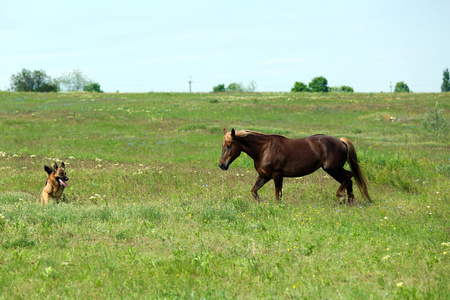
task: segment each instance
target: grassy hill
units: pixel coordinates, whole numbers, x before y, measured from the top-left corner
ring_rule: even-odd
[[[423,126],[424,120],[436,103],[445,111],[443,118],[450,119],[450,94],[306,94],[282,93],[164,94],[97,94],[75,93],[39,94],[0,92],[0,298],[195,298],[217,299],[238,298],[326,298],[362,299],[450,298],[449,279],[450,236],[449,232],[450,154],[449,134],[442,127],[439,133]],[[356,205],[338,205],[335,194],[339,185],[322,170],[306,177],[284,180],[282,204],[275,203],[273,182],[269,182],[259,193],[264,202],[256,203],[249,192],[257,177],[252,159],[242,154],[226,172],[218,168],[224,127],[281,134],[293,139],[319,133],[348,138],[355,144],[361,165],[369,180],[369,193],[375,202],[367,204],[356,190]],[[66,163],[69,186],[61,202],[43,207],[38,202],[46,177],[43,164],[51,165],[55,161]]]

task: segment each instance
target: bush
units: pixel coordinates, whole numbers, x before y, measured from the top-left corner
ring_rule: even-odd
[[[320,77],[316,77],[308,84],[309,88],[312,92],[328,92],[328,83],[326,78],[321,76]]]
[[[73,72],[65,73],[57,79],[58,83],[62,86],[63,91],[75,92],[78,91],[83,91],[85,87],[92,83],[92,81],[85,76],[83,74],[80,70],[74,70]]]
[[[59,86],[57,82],[53,81],[50,77],[46,75],[45,71],[41,70],[40,71],[36,70],[32,72],[26,69],[24,69],[15,75],[11,75],[11,89],[18,92],[59,92]]]
[[[245,92],[245,88],[243,87],[241,83],[231,83],[231,85],[230,83],[226,89],[226,91],[233,92]]]
[[[291,92],[309,92],[309,89],[307,85],[302,82],[295,82],[294,86],[291,90]]]
[[[343,85],[344,86],[336,87],[329,87],[329,92],[340,92],[353,93],[354,91],[352,87]]]
[[[450,92],[450,76],[448,68],[443,72],[443,82],[441,86],[441,92]]]
[[[85,86],[84,85],[83,91],[88,92],[96,92],[103,93],[103,92],[100,87],[100,84],[98,83],[93,82],[89,84]]]
[[[344,86],[346,85],[340,87],[340,89],[341,92],[353,93],[354,91],[354,89],[352,87],[348,86]]]
[[[423,124],[424,128],[433,132],[433,133],[440,134],[444,134],[448,133],[450,126],[450,122],[445,118],[444,113],[444,109],[442,109],[438,108],[438,102],[436,102],[435,106],[429,109],[428,113],[427,113],[423,122]]]
[[[407,84],[402,81],[403,82],[397,82],[397,84],[396,84],[394,92],[397,93],[409,93],[410,91],[410,90]]]
[[[250,82],[246,88],[243,84],[244,83],[238,83],[236,82],[229,84],[227,88],[226,89],[224,84],[220,84],[214,87],[213,88],[213,93],[220,92],[255,92],[257,88],[257,84],[254,80],[250,81]]]
[[[211,91],[215,93],[218,92],[225,92],[225,85],[223,84],[218,84],[217,86],[213,87],[213,91]]]

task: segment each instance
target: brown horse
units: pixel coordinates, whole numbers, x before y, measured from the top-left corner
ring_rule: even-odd
[[[261,133],[247,130],[227,132],[224,128],[224,135],[222,155],[218,166],[223,170],[227,170],[232,162],[239,156],[242,151],[249,155],[254,161],[254,165],[258,175],[256,182],[251,191],[255,200],[260,201],[257,191],[266,183],[272,179],[274,180],[276,200],[279,201],[282,194],[283,177],[301,177],[312,173],[321,168],[341,184],[336,194],[341,201],[345,201],[345,188],[347,192],[349,205],[353,202],[354,198],[351,178],[354,177],[357,185],[364,197],[371,201],[368,194],[366,180],[359,166],[355,149],[352,143],[346,138],[339,138],[323,135],[316,135],[299,139],[289,139],[280,135]],[[351,172],[343,168],[347,161],[350,166]]]

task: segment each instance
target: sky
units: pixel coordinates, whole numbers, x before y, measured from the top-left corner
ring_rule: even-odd
[[[11,75],[19,73],[23,69],[44,71],[54,79],[78,69],[86,77],[99,84],[104,92],[189,92],[189,80],[192,92],[210,92],[216,85],[236,82],[247,86],[252,82],[256,83],[258,92],[289,92],[296,81],[308,83],[315,77],[322,76],[326,78],[330,87],[345,85],[353,87],[356,92],[390,92],[397,82],[404,81],[413,92],[440,92],[444,70],[450,67],[450,0],[384,0],[368,1],[360,0],[268,1],[264,0],[216,1],[131,0],[125,1],[81,0],[75,1],[57,0],[0,0],[0,90],[7,90],[10,86]]]

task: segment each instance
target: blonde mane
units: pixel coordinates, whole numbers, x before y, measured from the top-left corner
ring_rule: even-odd
[[[266,135],[264,134],[259,132],[248,130],[238,130],[240,131],[235,131],[235,135],[238,137],[246,137],[251,135],[253,136],[257,136]],[[227,132],[224,137],[224,139],[226,142],[230,142],[232,141],[231,132]]]

